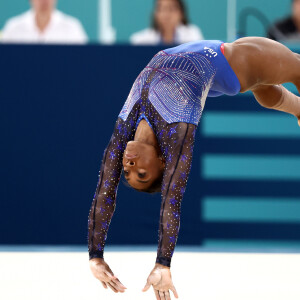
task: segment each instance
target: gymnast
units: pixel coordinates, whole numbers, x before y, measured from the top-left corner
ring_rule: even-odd
[[[189,43],[158,52],[138,76],[118,117],[112,136],[104,154],[96,189],[89,215],[88,230],[88,239],[90,266],[93,275],[100,280],[104,288],[110,287],[114,292],[124,292],[126,288],[114,274],[103,258],[103,252],[108,230],[115,208],[117,187],[123,170],[125,178],[131,187],[138,191],[153,193],[161,192],[162,199],[160,212],[159,237],[156,263],[148,278],[143,292],[153,287],[156,299],[171,300],[170,290],[178,298],[171,276],[170,265],[179,231],[181,202],[184,194],[191,165],[195,133],[202,114],[206,98],[219,96],[224,94],[232,96],[250,90],[261,106],[293,114],[297,119],[300,126],[300,99],[281,85],[291,81],[300,92],[300,56],[279,43],[265,38],[255,37],[240,38],[231,44],[220,41],[201,41]]]

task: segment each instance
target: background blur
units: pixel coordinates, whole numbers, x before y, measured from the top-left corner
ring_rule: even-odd
[[[276,20],[289,14],[291,4],[291,0],[219,0],[213,1],[191,0],[186,0],[190,22],[197,25],[202,29],[205,39],[222,39],[220,40],[235,39],[233,31],[239,34],[264,36],[266,31],[265,26],[269,25]],[[124,43],[128,42],[130,34],[149,26],[150,21],[150,17],[154,4],[154,0],[133,0],[129,1],[117,0],[89,0],[87,4],[79,0],[58,0],[58,8],[64,12],[77,18],[81,21],[91,41],[94,42],[101,40],[101,29],[105,29],[108,24],[114,28],[116,35],[116,42]],[[0,28],[2,28],[6,20],[29,9],[29,5],[28,1],[9,0],[0,2]],[[111,18],[111,20],[105,21],[101,14]],[[110,10],[111,14],[107,14]]]
[[[114,123],[136,77],[147,63],[162,47],[135,47],[128,45],[101,45],[101,32],[110,24],[109,35],[115,31],[116,41],[126,44],[131,34],[148,26],[154,1],[146,0],[123,1],[119,0],[103,1],[89,0],[88,5],[78,0],[60,0],[57,5],[60,10],[77,18],[82,22],[92,44],[81,46],[0,45],[0,126],[1,130],[0,165],[0,244],[8,245],[86,245],[88,213],[96,186],[103,151],[111,135]],[[300,243],[300,131],[294,118],[279,112],[263,109],[257,104],[252,95],[247,94],[234,97],[221,97],[207,100],[204,116],[200,122],[192,170],[182,208],[182,222],[178,245],[214,247],[240,246],[253,247],[277,247],[298,251]],[[213,1],[188,0],[187,4],[191,22],[200,27],[206,39],[234,40],[237,36],[250,35],[264,36],[268,25],[290,13],[290,1],[274,0]],[[140,194],[125,187],[121,181],[118,194],[117,207],[108,236],[107,245],[156,245],[160,202],[160,197]],[[21,13],[30,8],[27,1],[10,0],[0,3],[0,29],[8,18]],[[299,53],[300,47],[294,44],[291,49]],[[111,25],[109,14],[111,4]]]

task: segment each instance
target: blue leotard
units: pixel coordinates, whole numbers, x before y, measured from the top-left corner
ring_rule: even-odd
[[[136,80],[128,97],[119,115],[125,122],[127,117],[135,103],[140,99],[142,87],[144,86],[150,73],[155,69],[156,73],[149,87],[149,100],[158,112],[167,123],[184,122],[197,125],[199,123],[207,96],[212,97],[223,95],[236,95],[240,90],[240,84],[238,79],[221,50],[222,41],[200,41],[183,44],[179,46],[161,51],[153,58],[140,74]]]
[[[224,94],[233,95],[239,92],[240,86],[237,78],[220,50],[221,41],[202,41],[186,44],[159,52],[139,75],[134,84],[117,120],[111,139],[104,153],[96,189],[89,216],[88,230],[89,258],[103,258],[104,249],[109,226],[116,207],[116,194],[122,170],[122,160],[124,151],[128,142],[134,139],[136,129],[141,119],[146,120],[156,136],[162,154],[165,160],[165,166],[161,188],[162,201],[160,214],[158,248],[156,262],[164,265],[170,266],[180,227],[180,216],[181,204],[185,190],[191,166],[196,128],[202,113],[206,97]],[[133,213],[130,217],[134,217]]]
[[[205,41],[192,42],[180,45],[176,47],[164,50],[167,54],[190,53],[196,53],[201,55],[205,57],[211,64],[216,71],[211,85],[208,93],[208,97],[213,97],[223,95],[228,95],[232,96],[238,94],[240,91],[240,84],[238,79],[221,50],[221,46],[224,42],[217,40],[203,40]]]

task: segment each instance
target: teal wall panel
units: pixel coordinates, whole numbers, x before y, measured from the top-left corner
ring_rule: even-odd
[[[290,4],[292,4],[290,0],[285,1],[279,0],[263,0],[265,1],[257,0],[237,0],[237,19],[241,12],[249,7],[254,8],[258,10],[263,13],[268,20],[271,23],[278,19],[282,18],[286,16],[290,13],[291,8]],[[247,29],[248,27],[247,35],[254,36],[265,36],[265,31],[261,23],[253,16],[249,16],[248,20],[248,24]],[[237,28],[238,26],[238,19],[237,21]]]
[[[205,112],[201,120],[203,133],[205,136],[222,137],[242,137],[265,138],[271,137],[284,138],[300,138],[300,131],[297,123],[297,119],[291,115],[279,112],[271,114],[266,111],[266,113],[246,113],[238,112],[240,113],[226,112]]]
[[[148,27],[151,22],[151,16],[153,5],[153,0],[145,0],[141,1],[133,0],[129,1],[119,0],[112,0],[112,9],[113,13],[112,18],[113,27],[117,30],[117,40],[123,43],[127,42],[131,34],[135,32],[143,29]]]
[[[241,155],[217,155],[205,154],[202,159],[203,171],[203,176],[208,179],[233,179],[237,180],[246,179],[251,179],[262,180],[267,179],[296,180],[300,179],[300,156],[285,156]]]
[[[227,36],[226,26],[227,22],[227,1],[220,0],[210,1],[206,1],[200,0],[202,1],[188,1],[189,7],[189,12],[191,23],[193,23],[200,27],[205,39],[215,39],[226,40]]]
[[[207,221],[251,222],[293,222],[300,222],[300,199],[280,198],[254,198],[238,197],[234,198],[224,197],[206,197],[203,202],[203,208],[202,212],[204,220]]]
[[[91,41],[98,41],[98,0],[90,0],[86,1],[78,0],[58,0],[58,8],[67,14],[74,16],[80,20]]]
[[[263,253],[261,252],[274,253],[272,252],[279,253],[299,253],[300,246],[300,242],[298,241],[267,240],[251,239],[245,239],[240,240],[220,239],[205,239],[201,248],[208,249],[212,249],[215,251],[230,252],[234,251],[241,252],[256,252]]]
[[[9,1],[1,1],[0,4],[0,28],[2,29],[6,21],[10,18],[14,16],[18,15],[22,13],[30,8],[29,3],[28,1],[11,0]]]

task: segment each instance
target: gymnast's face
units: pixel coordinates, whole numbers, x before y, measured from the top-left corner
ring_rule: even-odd
[[[140,190],[146,190],[161,176],[164,169],[164,163],[163,159],[159,157],[157,149],[152,145],[148,144],[138,141],[129,141],[124,152],[123,159],[124,175],[129,184],[134,188]]]

